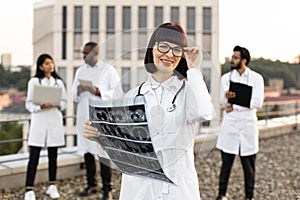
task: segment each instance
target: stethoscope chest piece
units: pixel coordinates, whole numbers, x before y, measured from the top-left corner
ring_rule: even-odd
[[[167,109],[168,112],[171,112],[175,110],[176,108],[176,106],[173,102]]]

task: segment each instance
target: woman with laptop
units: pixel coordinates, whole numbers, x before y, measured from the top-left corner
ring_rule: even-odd
[[[57,168],[57,154],[58,148],[65,145],[63,122],[63,117],[61,111],[65,109],[67,105],[66,91],[64,83],[55,70],[54,60],[49,54],[41,54],[37,59],[35,75],[29,80],[28,84],[26,104],[25,103],[26,108],[31,114],[31,121],[28,139],[28,144],[30,148],[29,160],[27,168],[26,183],[26,192],[24,198],[26,200],[35,200],[35,194],[33,190],[34,182],[39,161],[40,152],[43,147],[47,147],[48,153],[49,186],[46,192],[52,199],[59,198],[60,196],[55,185]],[[52,96],[43,99],[50,92]]]

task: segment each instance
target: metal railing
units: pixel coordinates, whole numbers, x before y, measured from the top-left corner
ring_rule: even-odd
[[[290,116],[288,117],[294,116],[295,118],[295,126],[298,122],[298,115],[300,112],[300,107],[299,105],[300,101],[296,100],[288,100],[284,101],[272,101],[264,102],[263,106],[262,108],[258,110],[257,115],[259,120],[264,120],[266,125],[267,125],[270,119],[277,118],[285,117]],[[28,117],[24,117],[16,119],[0,119],[0,130],[1,128],[3,123],[11,123],[9,122],[21,123],[23,124],[23,128],[22,138],[0,140],[0,148],[1,150],[1,145],[18,142],[22,142],[22,149],[19,150],[19,152],[28,152],[27,139],[30,121],[30,117],[28,114]],[[70,137],[69,144],[66,144],[66,146],[73,146],[77,143],[75,143],[76,133],[75,128],[73,123],[72,122],[73,130],[72,132],[69,128],[69,132],[65,135],[66,138],[66,142]],[[64,120],[71,119],[75,119],[75,117],[73,116],[64,116]]]

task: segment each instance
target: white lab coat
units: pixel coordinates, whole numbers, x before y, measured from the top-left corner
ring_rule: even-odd
[[[33,146],[44,147],[44,146],[51,147],[57,147],[65,145],[64,133],[63,122],[63,117],[61,111],[65,109],[67,104],[66,91],[63,81],[59,79],[56,79],[51,76],[50,79],[44,78],[39,81],[39,78],[34,77],[30,79],[28,83],[27,96],[25,106],[28,111],[31,112],[31,120],[29,132],[28,143],[29,146]],[[39,84],[47,86],[62,87],[62,93],[60,105],[60,110],[57,108],[41,109],[40,105],[37,105],[32,102],[33,96],[34,85],[39,85]]]
[[[120,198],[122,200],[155,200],[159,199],[178,200],[199,200],[200,196],[197,175],[194,164],[194,156],[193,151],[195,134],[197,130],[197,122],[204,120],[210,120],[215,116],[215,111],[209,94],[200,70],[194,68],[188,70],[186,84],[175,100],[176,108],[173,112],[168,112],[167,109],[170,105],[176,93],[182,85],[183,81],[174,76],[161,84],[157,83],[152,77],[141,87],[141,94],[145,95],[146,105],[146,110],[148,119],[151,138],[157,155],[164,171],[167,175],[176,185],[169,184],[158,180],[144,178],[123,174],[122,179]],[[138,87],[128,92],[127,96],[131,97],[137,95]]]
[[[257,109],[262,107],[263,102],[264,98],[264,82],[262,76],[248,68],[246,68],[245,72],[240,76],[236,69],[232,71],[231,80],[235,82],[246,84],[253,87],[252,90],[252,95],[250,103],[250,108],[248,108],[236,105],[233,105],[233,111],[228,113],[227,114],[225,110],[223,113],[223,119],[221,123],[221,130],[218,138],[216,147],[227,153],[234,154],[244,156],[252,155],[256,154],[259,150],[259,134],[257,124],[257,118],[256,113]],[[220,103],[224,108],[228,103],[224,93],[229,90],[230,71],[222,76],[221,80],[220,95]]]
[[[113,66],[103,62],[100,60],[92,67],[85,63],[77,70],[75,76],[72,88],[72,93],[74,101],[77,103],[76,124],[77,140],[77,144],[79,152],[83,154],[87,152],[94,153],[98,153],[97,143],[93,141],[86,139],[83,135],[83,123],[89,119],[89,98],[96,100],[107,100],[113,98],[120,98],[123,94],[119,76],[116,70]],[[77,88],[79,84],[79,79],[84,80],[88,80],[92,81],[93,85],[99,88],[101,95],[101,97],[93,95],[89,92],[83,92],[78,97],[77,92]]]

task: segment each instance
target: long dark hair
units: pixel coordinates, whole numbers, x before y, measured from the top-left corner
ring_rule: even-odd
[[[144,60],[144,64],[147,71],[152,74],[153,73],[158,70],[154,64],[153,57],[153,46],[154,46],[156,42],[165,41],[176,44],[182,47],[187,47],[188,45],[186,35],[183,29],[179,23],[175,22],[168,22],[163,24],[162,24],[156,28],[151,37],[148,44],[147,49]],[[188,77],[186,71],[187,73],[188,68],[186,60],[184,54],[183,54],[181,59],[174,71],[174,74],[178,76],[180,79]]]
[[[40,66],[42,66],[46,59],[52,59],[50,60],[54,61],[52,57],[48,54],[41,54],[38,58],[36,62],[36,72],[34,76],[35,77],[40,78],[44,78],[45,76],[44,72],[40,69]],[[55,67],[53,72],[51,72],[51,76],[55,78],[56,79],[62,79],[55,70]]]

